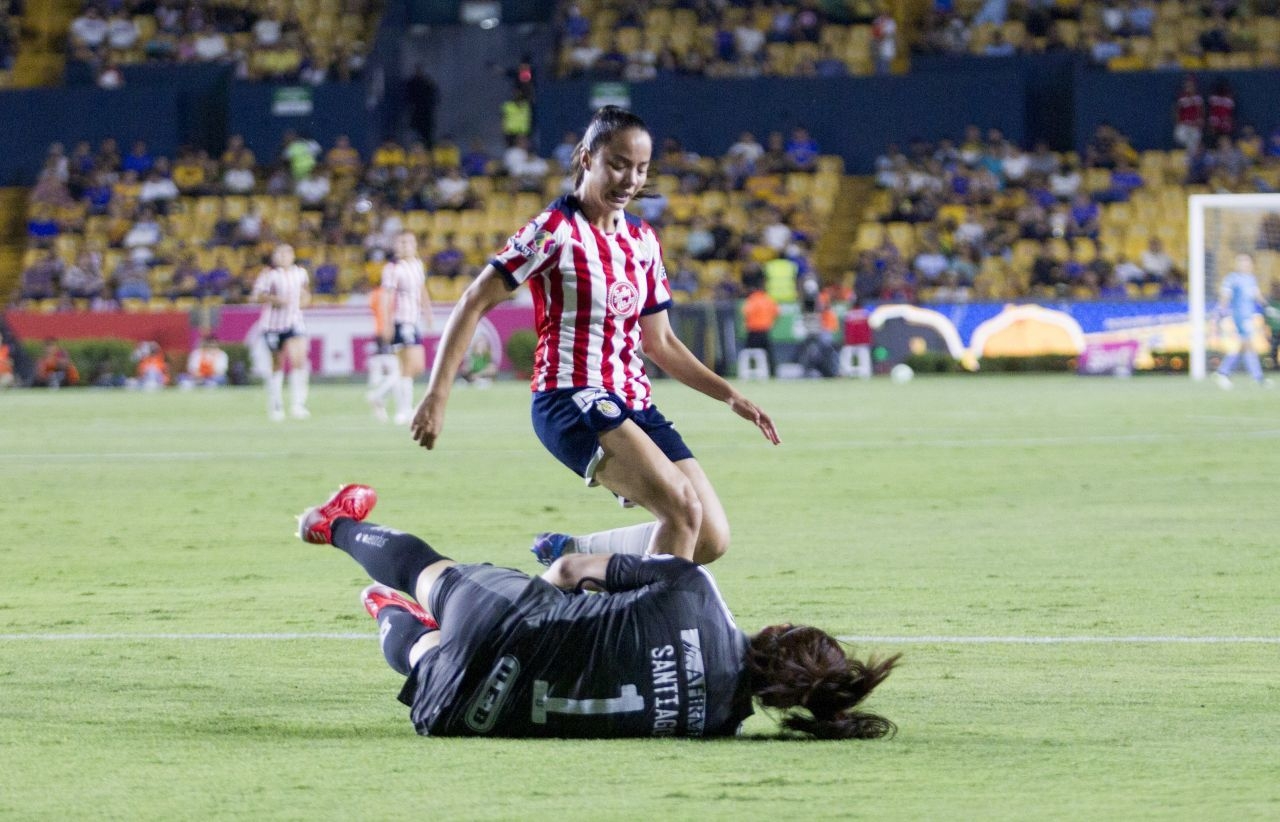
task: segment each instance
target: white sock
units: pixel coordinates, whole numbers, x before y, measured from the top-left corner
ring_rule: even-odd
[[[644,555],[649,554],[658,525],[657,521],[653,521],[580,536],[572,537],[570,545],[565,548],[565,553],[604,554],[613,553],[635,555]]]
[[[396,400],[398,409],[401,415],[408,415],[413,412],[414,392],[414,382],[412,377],[403,376],[398,379]]]
[[[291,403],[292,408],[305,408],[307,399],[309,383],[309,370],[303,369],[294,369],[289,374],[289,383]]]
[[[393,355],[380,355],[371,360],[371,379],[374,383],[369,395],[370,402],[377,402],[384,401],[387,395],[397,387],[400,376],[399,364],[397,358]]]
[[[281,371],[272,371],[266,382],[268,397],[268,408],[269,412],[283,411],[283,395],[284,373]]]

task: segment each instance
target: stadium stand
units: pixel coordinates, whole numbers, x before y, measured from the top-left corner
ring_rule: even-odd
[[[82,308],[164,309],[193,306],[199,301],[239,301],[274,242],[290,241],[316,275],[319,301],[338,301],[375,285],[395,233],[403,227],[418,234],[431,271],[428,286],[433,299],[451,301],[515,229],[568,188],[560,168],[545,170],[531,189],[496,162],[466,158],[484,172],[462,178],[457,147],[445,141],[429,152],[420,144],[383,143],[366,162],[341,138],[327,151],[295,135],[285,139],[279,160],[259,163],[235,136],[219,159],[188,149],[175,158],[153,157],[142,143],[122,155],[112,140],[94,149],[82,142],[67,153],[60,144],[51,146],[37,185],[30,193],[17,302],[42,311]],[[653,193],[640,208],[661,230],[673,276],[684,274],[678,300],[737,294],[739,284],[776,259],[790,258],[800,271],[811,267],[810,255],[834,209],[843,169],[839,158],[811,154],[801,132],[788,143],[779,133],[769,139],[776,152],[740,140],[723,158],[702,158],[669,141],[654,162]],[[99,293],[73,293],[65,285],[68,276],[107,284]],[[27,289],[27,278],[56,287]],[[453,198],[458,185],[465,187],[466,197]]]
[[[365,0],[225,0],[196,4],[165,2],[110,4],[88,0],[68,25],[67,47],[72,58],[96,66],[100,82],[106,68],[143,62],[224,62],[236,65],[239,76],[254,79],[290,79],[319,84],[328,78],[347,79],[360,71],[381,10],[381,3]]]
[[[1135,152],[1113,128],[1101,127],[1082,158],[1072,152],[1058,154],[1041,147],[1033,153],[1024,152],[997,133],[971,127],[961,140],[913,144],[906,153],[893,146],[877,160],[876,188],[864,211],[848,253],[858,292],[864,298],[904,297],[926,301],[962,298],[1067,297],[1078,299],[1159,297],[1181,294],[1183,273],[1170,260],[1186,260],[1186,196],[1211,191],[1273,191],[1280,187],[1280,157],[1269,155],[1251,128],[1240,141],[1223,135],[1212,149]],[[1259,264],[1268,270],[1276,264],[1273,253],[1263,251]]]

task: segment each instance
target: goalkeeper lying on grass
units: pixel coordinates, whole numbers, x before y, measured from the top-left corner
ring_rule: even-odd
[[[773,625],[750,637],[737,628],[707,570],[676,557],[572,554],[556,560],[540,578],[486,564],[464,565],[445,558],[416,536],[364,522],[377,499],[369,486],[346,485],[326,502],[301,514],[298,535],[309,543],[334,545],[354,558],[378,582],[363,591],[365,607],[378,622],[383,653],[391,667],[408,678],[399,698],[411,707],[411,718],[419,734],[556,737],[721,736],[735,734],[756,702],[780,711],[785,729],[825,739],[880,737],[895,731],[893,722],[855,708],[889,675],[899,657],[863,662],[848,656],[840,641],[812,626]]]

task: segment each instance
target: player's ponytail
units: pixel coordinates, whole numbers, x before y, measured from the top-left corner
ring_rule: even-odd
[[[896,725],[884,717],[855,709],[892,671],[901,655],[895,655],[881,661],[872,656],[865,662],[849,656],[839,641],[819,629],[805,626],[771,626],[751,639],[745,662],[753,693],[763,706],[785,711],[781,721],[784,728],[821,739],[877,738],[896,733]]]
[[[649,134],[649,129],[641,117],[625,109],[614,105],[606,105],[595,112],[588,125],[581,140],[573,152],[571,170],[575,189],[581,184],[584,173],[582,158],[584,154],[593,154],[603,145],[620,132],[636,128]]]

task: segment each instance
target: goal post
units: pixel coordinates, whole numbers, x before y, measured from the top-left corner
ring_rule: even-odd
[[[1209,310],[1217,301],[1218,283],[1229,270],[1236,254],[1246,252],[1255,255],[1257,276],[1264,295],[1268,293],[1271,282],[1280,277],[1280,194],[1192,194],[1188,201],[1187,243],[1188,259],[1188,316],[1190,329],[1189,372],[1193,380],[1202,380],[1206,376],[1209,338]]]

